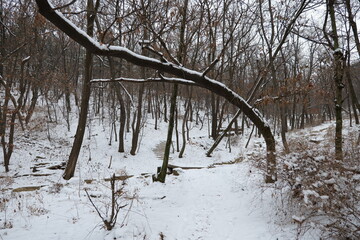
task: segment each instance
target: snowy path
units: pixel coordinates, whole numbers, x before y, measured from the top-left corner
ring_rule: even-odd
[[[247,239],[275,239],[281,236],[281,232],[274,233],[274,228],[271,224],[270,212],[266,212],[267,205],[271,203],[272,199],[254,188],[254,181],[259,180],[258,176],[248,176],[248,165],[243,163],[238,165],[222,166],[210,169],[190,170],[183,171],[178,177],[169,175],[165,184],[153,183],[139,191],[140,203],[134,212],[142,211],[146,218],[147,223],[143,225],[150,239],[158,239],[160,232],[164,234],[166,239],[209,239],[222,239],[226,240]],[[133,222],[130,216],[127,228],[131,230],[138,229],[139,223]],[[261,198],[268,197],[266,201]],[[134,228],[129,227],[134,224]]]

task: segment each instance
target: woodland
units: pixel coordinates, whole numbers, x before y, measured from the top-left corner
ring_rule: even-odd
[[[40,167],[38,154],[35,162],[22,157],[34,149],[47,141],[62,149],[57,156],[62,162],[49,164],[58,169],[56,187],[80,178],[93,156],[84,156],[84,151],[105,153],[111,151],[111,159],[103,167],[115,170],[106,177],[110,190],[107,216],[99,209],[96,199],[86,187],[82,193],[98,216],[105,232],[127,227],[117,222],[118,214],[128,216],[124,212],[132,203],[121,204],[120,199],[135,200],[142,196],[125,197],[125,180],[134,176],[131,172],[118,176],[115,168],[117,163],[134,156],[133,162],[150,155],[146,146],[156,142],[162,159],[150,171],[147,184],[157,186],[166,185],[169,177],[173,188],[177,188],[175,177],[191,171],[203,171],[201,165],[186,164],[186,159],[200,155],[206,160],[216,158],[220,162],[211,162],[216,176],[216,165],[247,166],[262,177],[256,180],[263,191],[273,191],[272,202],[282,205],[275,211],[297,227],[294,239],[360,239],[360,233],[360,58],[360,43],[358,29],[360,22],[360,2],[356,0],[174,0],[0,0],[0,134],[2,150],[0,178],[2,193],[0,208],[4,214],[1,218],[0,239],[8,239],[1,232],[15,227],[16,220],[8,220],[6,212],[12,199],[18,199],[14,192],[18,174],[27,174],[28,182],[35,183],[40,176],[34,176]],[[174,239],[163,230],[153,236],[149,233],[126,239]],[[94,147],[87,141],[91,138],[106,142],[106,148]],[[199,234],[199,238],[182,235],[177,239],[222,239]],[[63,139],[68,144],[54,143],[55,138]],[[20,162],[29,167],[24,170],[17,168]],[[50,158],[52,153],[44,151],[44,158]],[[99,140],[102,132],[106,133],[106,139]],[[327,125],[326,130],[312,130]]]

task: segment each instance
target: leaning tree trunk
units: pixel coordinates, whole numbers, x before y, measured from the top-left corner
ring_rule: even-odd
[[[240,108],[243,112],[255,125],[263,136],[266,143],[268,167],[265,182],[272,182],[276,181],[276,169],[275,146],[275,140],[270,128],[266,121],[259,111],[253,107],[239,95],[224,85],[215,80],[208,77],[203,73],[192,70],[178,64],[173,64],[165,63],[160,60],[140,55],[124,47],[112,46],[105,46],[97,42],[71,23],[56,11],[54,11],[47,0],[36,0],[40,13],[49,20],[57,27],[71,38],[93,53],[103,56],[112,56],[127,60],[128,62],[139,66],[146,67],[176,76],[179,79],[162,78],[156,82],[165,82],[178,83],[198,86],[207,89],[216,94],[225,98],[232,104]],[[253,92],[260,87],[255,87]],[[297,15],[299,15],[302,9],[302,7]]]
[[[165,182],[167,168],[169,159],[171,142],[172,142],[172,135],[174,127],[175,118],[176,98],[177,98],[178,86],[177,84],[174,84],[174,86],[171,99],[170,112],[169,122],[168,129],[167,137],[164,154],[162,166],[157,176],[158,177],[153,176],[153,180],[155,181],[159,181],[163,183]]]

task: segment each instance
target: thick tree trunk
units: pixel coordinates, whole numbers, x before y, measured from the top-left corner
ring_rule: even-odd
[[[284,104],[280,101],[278,104],[278,106],[280,114],[280,127],[281,137],[284,149],[285,152],[288,153],[290,152],[287,141],[286,137],[287,125],[287,119],[285,113],[285,107],[281,104]],[[270,58],[270,65],[271,75],[275,90],[279,96],[280,94],[281,96],[280,89],[280,84],[279,84],[277,76],[276,71],[273,60],[272,52],[270,48],[269,50]]]
[[[36,106],[37,101],[39,96],[39,88],[36,86],[35,85],[32,89],[32,96],[30,105],[27,111],[27,114],[25,118],[25,123],[27,124],[29,123]]]
[[[10,87],[6,84],[4,84],[5,90],[5,95],[4,104],[1,106],[0,111],[1,116],[0,121],[0,129],[1,143],[3,151],[3,155],[5,171],[8,172],[9,170],[9,160],[7,152],[8,152],[7,148],[6,135],[7,122],[8,122],[7,118],[8,112],[8,108],[10,96]],[[1,80],[2,80],[2,76],[0,75]]]
[[[163,98],[164,104],[164,110],[163,114],[164,118],[164,122],[167,122],[168,121],[167,116],[167,102],[166,95],[164,92],[164,94]],[[164,90],[165,93],[165,89]]]
[[[290,152],[289,146],[287,142],[286,135],[287,130],[288,132],[287,123],[287,119],[286,115],[285,108],[284,106],[280,106],[280,110],[281,126],[281,137],[284,149],[285,152],[288,153]]]
[[[179,110],[177,106],[175,108],[175,116],[174,120],[175,122],[174,124],[175,128],[175,132],[176,148],[176,152],[179,152],[180,151],[179,136],[178,125],[179,113],[178,115],[179,111]]]
[[[333,46],[334,75],[333,77],[335,85],[335,116],[336,120],[335,135],[335,156],[337,160],[343,160],[342,141],[342,123],[343,125],[342,118],[342,89],[344,88],[343,79],[344,68],[343,63],[343,54],[341,49],[340,49],[336,23],[335,12],[334,8],[335,0],[328,0],[328,8],[330,19],[332,32]]]
[[[336,120],[335,137],[335,149],[336,159],[338,160],[342,160],[343,158],[342,143],[342,123],[343,125],[342,116],[342,90],[344,87],[342,80],[343,74],[342,58],[343,56],[341,52],[335,51],[334,54],[334,79],[336,88],[335,89],[335,116]]]
[[[218,119],[217,120],[218,113],[218,102],[215,95],[212,92],[211,94],[211,137],[215,140],[216,140],[218,132],[217,133]]]

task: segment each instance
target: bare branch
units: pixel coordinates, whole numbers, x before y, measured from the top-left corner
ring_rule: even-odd
[[[1,62],[3,62],[12,55],[14,54],[22,48],[28,44],[26,43],[24,43],[22,44],[14,50],[1,59],[0,63]]]
[[[328,18],[329,13],[328,4],[326,4],[326,12],[324,21],[323,25],[323,29],[322,30],[325,38],[328,44],[327,45],[332,49],[334,49],[334,47],[332,43],[326,30]]]
[[[142,48],[146,49],[151,52],[155,54],[160,57],[160,58],[163,62],[167,62],[168,63],[169,61],[165,59],[163,53],[157,51],[152,47],[148,45],[147,45]]]
[[[156,36],[159,41],[161,45],[165,50],[167,54],[172,61],[178,65],[181,65],[178,60],[174,57],[172,55],[168,49],[166,44],[162,38],[161,38],[159,34],[156,34]]]
[[[11,29],[6,26],[0,18],[0,24],[3,25],[12,36],[16,37],[16,36],[11,30]]]
[[[73,0],[67,4],[65,4],[65,5],[54,8],[53,10],[57,10],[68,7],[69,6],[75,3],[77,0]]]
[[[111,79],[93,79],[92,78],[91,83],[103,83],[118,82],[122,82],[141,83],[147,83],[152,82],[152,83],[156,82],[175,83],[185,85],[197,85],[195,82],[179,78],[171,78],[162,76],[158,78],[134,79],[136,78],[123,78],[123,77]]]
[[[207,68],[203,71],[202,75],[204,76],[218,63],[220,59],[220,54]]]
[[[271,56],[269,61],[257,78],[257,81],[247,99],[248,102],[252,101],[255,96],[256,93],[262,84],[266,77],[271,63],[276,57],[277,55],[280,51],[288,36],[291,32],[296,21],[307,6],[307,5],[311,2],[307,0],[303,0],[300,5],[300,6],[293,17],[288,24],[282,37],[277,47]]]
[[[104,222],[106,221],[103,217],[101,213],[100,212],[97,207],[92,200],[92,199],[87,190],[88,189],[84,189],[86,193],[88,198],[90,201],[92,205],[95,209],[99,216],[102,220]]]
[[[9,96],[11,100],[12,104],[13,102],[14,108],[15,108],[13,112],[17,114],[18,115],[18,119],[20,123],[22,130],[24,130],[24,127],[22,119],[23,119],[22,114],[21,116],[20,108],[21,106],[17,104],[17,102],[15,98],[11,93],[9,90]],[[8,85],[1,75],[0,76],[0,85],[3,85],[5,89],[9,87]]]

